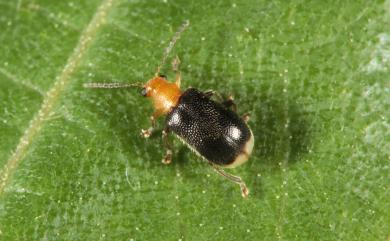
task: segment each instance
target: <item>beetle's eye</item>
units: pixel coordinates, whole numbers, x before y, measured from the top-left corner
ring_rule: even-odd
[[[141,95],[145,97],[146,97],[147,93],[147,92],[146,88],[142,88]]]
[[[166,79],[167,79],[166,75],[160,74],[159,73],[159,77]]]

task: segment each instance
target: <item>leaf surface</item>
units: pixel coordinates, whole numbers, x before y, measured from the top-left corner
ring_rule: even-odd
[[[314,1],[179,1],[126,1],[122,0],[84,1],[0,1],[0,240],[387,240],[390,232],[389,178],[390,138],[390,71],[390,1],[345,1],[329,3]],[[144,82],[152,77],[166,46],[184,19],[190,19],[191,26],[182,36],[163,69],[170,79],[175,79],[169,63],[176,54],[180,57],[184,88],[192,86],[202,90],[214,89],[226,95],[233,94],[240,114],[251,113],[250,125],[255,137],[255,147],[249,163],[228,172],[243,177],[252,192],[247,200],[241,198],[238,187],[214,173],[207,164],[174,138],[175,150],[173,163],[165,167],[161,162],[164,151],[158,133],[146,141],[139,136],[140,128],[148,128],[151,105],[134,90],[93,90],[81,88],[85,82]],[[165,122],[162,118],[159,122],[160,130]]]

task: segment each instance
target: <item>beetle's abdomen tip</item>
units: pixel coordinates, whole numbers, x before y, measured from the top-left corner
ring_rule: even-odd
[[[254,137],[252,131],[250,131],[250,137],[243,147],[242,150],[230,164],[223,166],[226,168],[234,168],[243,164],[248,161],[249,158],[252,152],[254,144]]]

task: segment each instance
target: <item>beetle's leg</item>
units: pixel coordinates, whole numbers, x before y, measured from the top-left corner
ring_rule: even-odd
[[[216,92],[213,90],[208,90],[203,93],[207,98],[211,98],[212,96],[216,95]],[[221,97],[221,101],[222,99],[222,97],[220,95],[217,97]]]
[[[160,116],[160,112],[159,111],[155,111],[150,118],[151,123],[151,127],[149,127],[149,128],[145,130],[146,129],[141,129],[141,136],[143,136],[145,138],[149,138],[152,134],[155,129],[156,125],[156,119]]]
[[[232,95],[230,95],[227,99],[222,102],[222,103],[226,108],[230,108],[235,112],[237,112],[237,107],[234,101],[234,99]]]
[[[180,61],[179,57],[177,55],[174,60],[172,62],[172,68],[173,70],[176,74],[175,84],[176,84],[178,88],[180,88],[181,82],[181,73],[179,69]]]
[[[240,186],[241,192],[242,197],[246,198],[249,194],[249,190],[246,185],[244,181],[239,176],[235,176],[226,172],[219,166],[213,163],[209,162],[209,163],[214,169],[217,173]]]
[[[150,117],[151,125],[148,129],[144,130],[146,129],[141,129],[141,136],[143,136],[145,138],[149,138],[152,134],[154,130],[156,125],[156,121],[153,115],[151,116]]]
[[[168,137],[169,131],[168,127],[167,129],[166,127],[162,132],[163,145],[166,151],[166,153],[162,161],[163,164],[170,164],[172,160],[172,152],[173,154],[171,142],[169,140],[169,135]]]
[[[206,97],[210,98],[214,96],[215,98],[216,96],[217,101],[221,103],[223,103],[225,100],[223,96],[218,92],[214,90],[208,90],[204,92],[204,95],[206,95]]]
[[[215,96],[217,99],[217,101],[227,108],[231,108],[235,113],[237,111],[237,107],[234,101],[234,99],[232,95],[231,95],[226,99],[219,93],[213,90],[208,90],[203,93],[209,98],[213,96]]]
[[[250,114],[248,113],[246,113],[241,116],[241,117],[244,121],[246,124],[250,119]]]

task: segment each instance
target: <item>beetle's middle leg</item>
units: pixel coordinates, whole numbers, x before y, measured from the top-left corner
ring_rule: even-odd
[[[172,145],[169,139],[169,129],[167,128],[165,128],[162,132],[163,145],[165,149],[166,152],[162,161],[163,164],[170,164],[172,161],[172,156],[173,152],[172,149]]]
[[[152,134],[154,131],[156,127],[156,119],[161,115],[159,111],[155,111],[150,117],[151,125],[148,129],[141,129],[141,136],[143,136],[145,138],[149,138]]]

